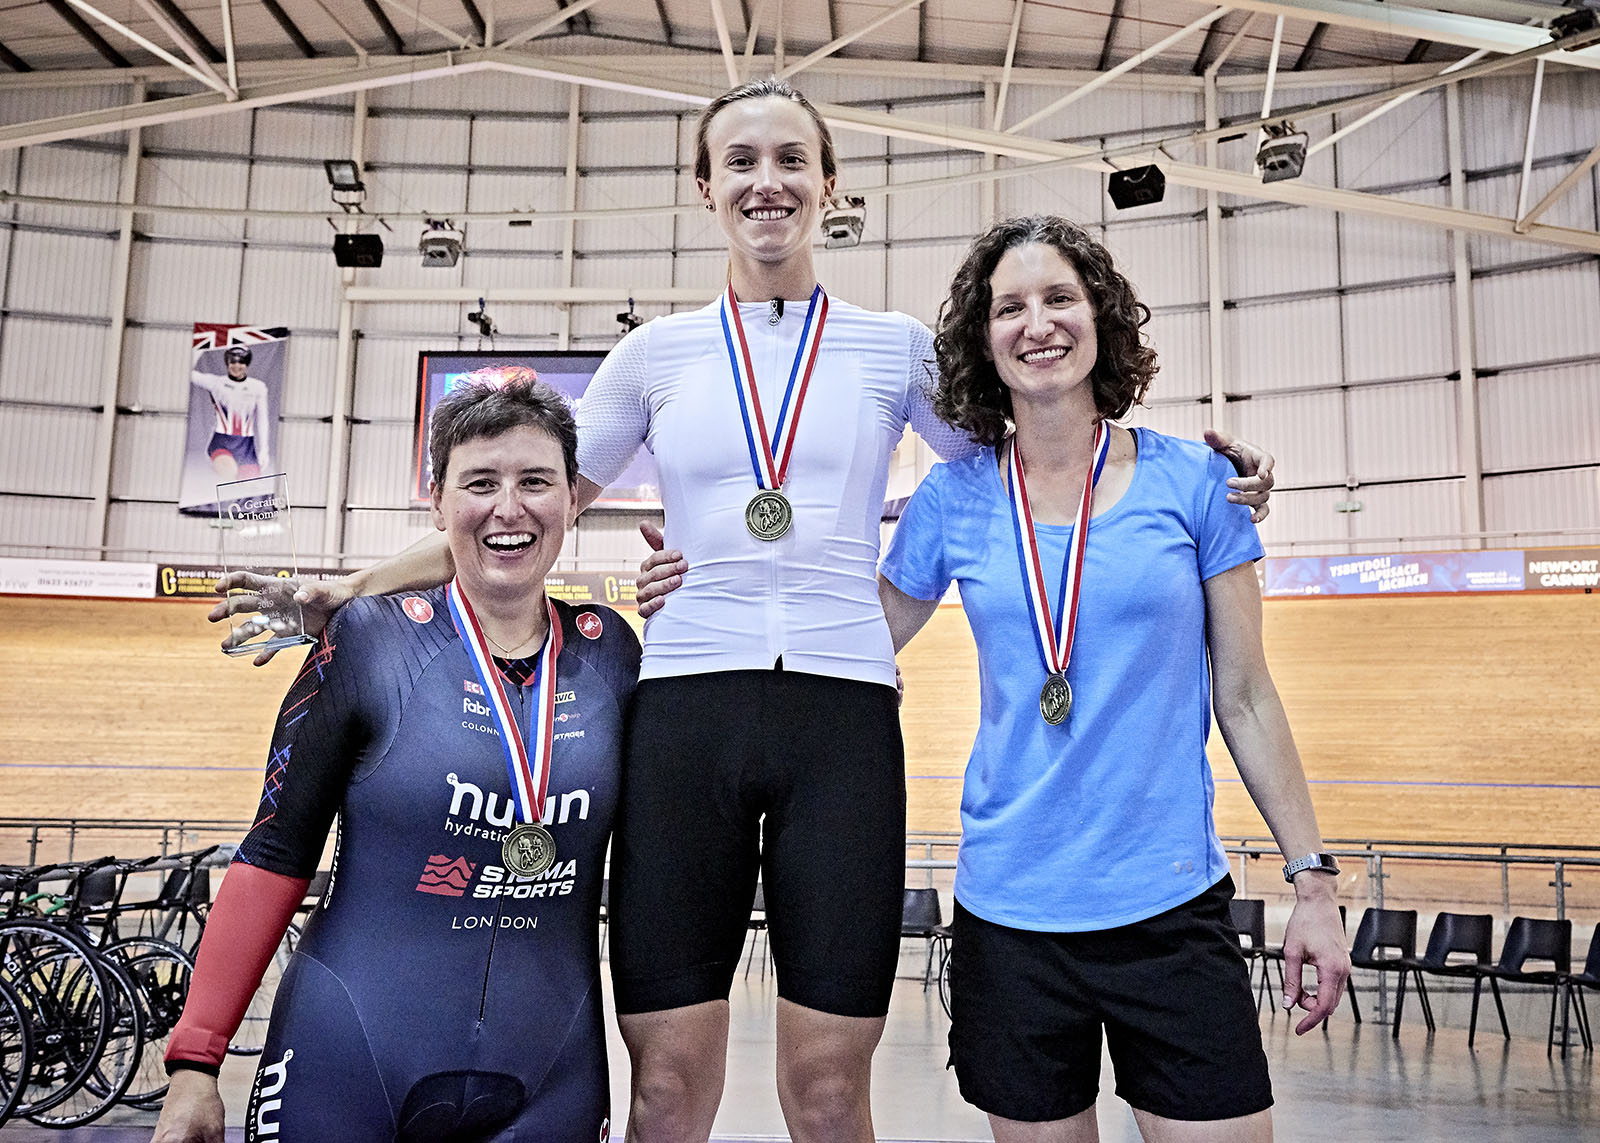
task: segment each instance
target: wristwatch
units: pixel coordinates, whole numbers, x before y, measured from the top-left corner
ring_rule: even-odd
[[[1292,860],[1283,866],[1283,874],[1285,881],[1292,884],[1297,873],[1312,870],[1338,875],[1340,869],[1333,855],[1325,852],[1317,852]]]

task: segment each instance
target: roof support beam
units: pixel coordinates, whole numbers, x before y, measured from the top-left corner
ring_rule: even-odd
[[[748,80],[751,70],[752,62],[754,57],[759,35],[761,21],[765,15],[769,0],[759,0],[752,19],[747,23],[747,31],[743,56],[743,74]]]
[[[364,6],[386,40],[393,54],[398,55],[404,54],[406,50],[404,42],[377,0],[363,0]]]
[[[305,58],[316,58],[318,53],[295,23],[287,15],[277,0],[260,0],[263,7],[274,19]]]
[[[0,61],[17,72],[22,73],[30,72],[34,70],[27,62],[7,48],[4,44],[0,42]]]
[[[658,17],[662,27],[663,42],[670,46],[673,42],[673,29],[665,7],[665,0],[655,0]]]
[[[1393,110],[1416,96],[1418,92],[1412,91],[1393,97],[1350,123],[1341,127],[1308,146],[1308,157],[1333,144],[1340,139]],[[1469,66],[1490,53],[1477,51],[1451,64],[1437,74],[1445,76]]]
[[[1206,73],[1209,62],[1209,55],[1216,40],[1221,34],[1221,24],[1217,23],[1209,26],[1191,69],[1191,75],[1198,77],[1202,76]]]
[[[90,45],[104,59],[114,67],[123,68],[131,67],[131,63],[124,57],[106,40],[65,0],[46,0],[48,6],[72,27],[74,31]]]
[[[556,14],[552,15],[509,37],[495,47],[510,48],[524,44],[583,13],[599,0],[576,0]]]
[[[479,43],[488,46],[487,35],[487,24],[484,17],[477,7],[473,0],[459,0],[473,27]]]
[[[166,63],[205,85],[223,93],[230,99],[237,99],[237,93],[224,82],[207,63],[204,71],[180,59],[151,41],[82,0],[68,0],[74,7],[98,20],[127,39],[155,55]]]
[[[341,37],[352,50],[358,59],[364,62],[370,57],[366,47],[340,18],[338,14],[330,4],[330,0],[312,0],[339,32]]]
[[[736,86],[739,82],[739,75],[737,61],[733,51],[727,18],[722,0],[710,0],[710,4],[718,42],[725,65],[729,86]]]
[[[220,9],[222,21],[225,52],[225,58],[229,87],[238,92],[238,75],[232,21],[231,0],[220,0]]]
[[[855,30],[836,37],[828,43],[800,60],[784,68],[779,74],[779,78],[787,78],[809,67],[896,18],[912,8],[922,5],[925,0],[903,0],[900,4]],[[713,0],[714,6],[718,0]]]
[[[210,42],[189,17],[173,0],[151,0],[182,34],[183,38],[203,52],[206,59],[213,64],[223,63],[223,54],[215,45]]]
[[[404,0],[381,0],[382,3],[398,10],[417,24],[437,33],[448,41],[464,49],[477,46],[458,32],[424,14],[421,10],[420,0],[413,0],[409,3]]]
[[[222,111],[300,101],[341,93],[482,70],[497,70],[648,96],[682,104],[704,106],[717,96],[717,90],[677,79],[621,70],[612,61],[594,62],[566,57],[535,57],[495,49],[417,57],[243,88],[238,103],[228,104],[219,93],[209,92],[75,114],[38,122],[0,127],[0,149],[215,114]],[[1519,232],[1515,220],[1466,210],[1317,185],[1297,179],[1262,185],[1253,173],[1162,160],[1169,182],[1257,199],[1401,220],[1423,225],[1505,237],[1520,237],[1592,253],[1600,253],[1600,232],[1532,223]],[[1038,164],[1103,171],[1115,169],[1102,152],[1088,147],[949,123],[921,122],[907,116],[824,103],[817,109],[833,127],[1021,159],[1035,165],[949,176],[939,186],[1040,171]],[[659,208],[664,214],[694,207],[679,204]],[[883,188],[882,193],[901,193],[906,187]]]
[[[1166,50],[1195,31],[1213,24],[1231,11],[1229,7],[1220,7],[1194,21],[1089,81],[1005,130],[1009,135],[1018,132],[1044,119]]]
[[[225,82],[212,65],[214,61],[209,56],[215,54],[215,48],[206,42],[205,47],[210,54],[201,51],[199,44],[193,41],[177,23],[169,17],[165,9],[171,7],[170,0],[164,5],[158,0],[136,0],[139,6],[185,54],[198,69],[211,77],[207,85],[230,91],[233,85]]]
[[[1518,234],[1525,234],[1530,226],[1557,201],[1574,188],[1585,175],[1600,162],[1600,144],[1597,144],[1584,159],[1579,162],[1534,206],[1518,218],[1514,228]]]
[[[592,34],[592,26],[591,19],[586,13],[587,4],[581,8],[570,0],[556,0],[557,6],[567,12],[567,20],[569,24],[569,32],[576,34]]]
[[[1117,29],[1121,21],[1123,9],[1123,0],[1114,0],[1102,46],[1095,69],[1098,72],[1104,72],[1110,64],[1111,53]]]
[[[1541,58],[1537,62],[1530,102],[1523,160],[1515,216],[1519,220],[1525,216],[1535,148],[1544,74],[1545,59]]]
[[[1020,25],[1025,0],[1014,0],[1014,5],[1003,69],[994,105],[992,128],[998,131],[1002,126],[1011,78],[1014,58],[1019,35]]]
[[[1413,38],[1500,53],[1516,53],[1549,41],[1547,30],[1495,19],[1364,0],[1233,0],[1235,7],[1405,38]],[[1568,65],[1600,68],[1600,49],[1591,47],[1581,51],[1564,52],[1558,59]],[[1549,15],[1559,14],[1560,8],[1547,8]]]
[[[1307,69],[1313,56],[1319,48],[1328,28],[1328,23],[1319,21],[1315,25],[1309,34],[1296,61],[1292,66],[1293,71],[1303,71]]]

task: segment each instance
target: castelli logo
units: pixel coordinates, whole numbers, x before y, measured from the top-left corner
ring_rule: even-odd
[[[597,639],[602,635],[603,625],[601,618],[594,612],[585,612],[578,615],[575,621],[578,631],[586,637],[592,640]]]
[[[408,597],[402,602],[402,607],[406,615],[415,622],[421,624],[430,623],[434,615],[433,607],[428,601],[419,597]]]

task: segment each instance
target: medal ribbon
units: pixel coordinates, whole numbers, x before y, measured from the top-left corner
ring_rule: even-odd
[[[1044,578],[1024,476],[1023,458],[1014,436],[1008,460],[1011,505],[1021,565],[1030,605],[1030,614],[1048,674],[1065,674],[1073,649],[1082,570],[1094,490],[1108,454],[1111,434],[1104,420],[1097,424],[1090,464],[1085,479],[1072,537],[1064,562],[1056,609],[1052,612]],[[1065,618],[1065,637],[1061,629]]]
[[[556,693],[555,664],[563,647],[559,616],[547,598],[550,630],[538,659],[534,683],[534,714],[529,723],[533,735],[531,747],[525,742],[504,687],[504,678],[492,659],[485,636],[467,597],[453,578],[447,588],[447,600],[454,625],[460,635],[477,678],[494,712],[520,821],[531,824],[543,821],[553,740],[554,709]]]
[[[779,490],[785,479],[800,415],[814,367],[830,303],[824,290],[817,284],[812,292],[796,354],[790,372],[774,433],[769,440],[737,298],[730,282],[721,300],[721,323],[752,464],[760,489]]]

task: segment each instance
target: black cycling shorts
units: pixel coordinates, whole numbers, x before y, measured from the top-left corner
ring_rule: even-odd
[[[641,681],[636,695],[624,764],[611,870],[611,962],[618,1013],[631,1015],[727,998],[744,946],[758,874],[761,878],[780,996],[811,1009],[844,1016],[884,1016],[897,964],[904,871],[905,805],[904,755],[894,688],[778,669],[711,673]]]
[[[1102,1027],[1115,1070],[1117,1094],[1133,1107],[1164,1118],[1211,1122],[1253,1114],[1272,1106],[1271,1087],[1249,975],[1228,910],[1234,887],[1226,876],[1202,895],[1152,918],[1108,930],[1058,933],[1011,929],[985,921],[956,904],[951,951],[951,1057],[963,1097],[983,1111],[1018,1121],[1043,1122],[1069,1118],[1092,1107],[1098,1094]]]

